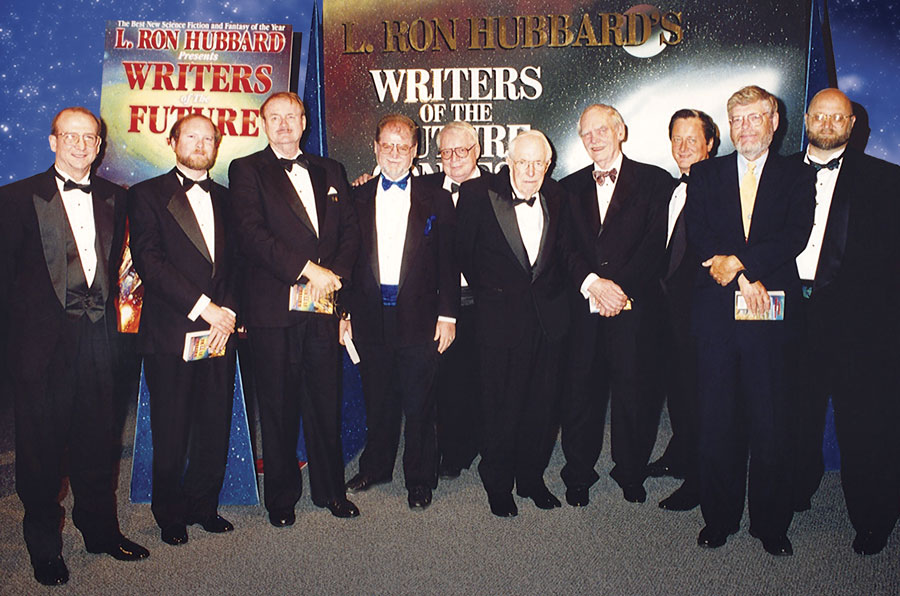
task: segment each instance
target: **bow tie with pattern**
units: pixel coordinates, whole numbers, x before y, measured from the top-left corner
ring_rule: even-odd
[[[80,184],[73,181],[62,176],[57,172],[55,172],[56,177],[63,181],[63,190],[66,191],[79,190],[87,194],[91,193],[91,185],[89,181],[87,184]]]
[[[406,189],[410,176],[408,173],[405,177],[400,180],[391,180],[387,178],[383,174],[381,177],[381,183],[382,189],[386,191],[390,189],[392,186],[396,185],[399,189],[404,190]]]
[[[528,207],[532,207],[534,204],[538,195],[536,194],[527,199],[520,198],[514,195],[512,199],[512,203],[514,207],[515,207],[521,204],[527,204]]]
[[[824,164],[823,164],[810,160],[810,164],[814,167],[817,173],[823,169],[834,170],[838,168],[840,164],[840,160],[842,159],[842,155],[837,157]]]
[[[609,179],[611,183],[615,183],[617,178],[618,173],[616,168],[612,168],[611,170],[595,170],[592,172],[594,180],[597,184],[602,185],[605,183],[606,178],[610,178]]]
[[[295,164],[307,170],[307,162],[301,153],[300,155],[292,159],[283,158],[279,158],[278,160],[282,167],[289,173],[292,169],[294,164]]]
[[[195,185],[199,187],[206,192],[210,192],[212,180],[208,177],[202,180],[194,180],[184,176],[182,183],[183,190],[186,192],[190,190]]]

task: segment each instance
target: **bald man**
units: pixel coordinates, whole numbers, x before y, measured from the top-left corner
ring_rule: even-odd
[[[847,147],[855,118],[850,100],[838,89],[825,89],[813,96],[804,118],[809,144],[806,151],[795,156],[816,169],[815,226],[805,249],[796,259],[805,294],[798,308],[802,326],[798,348],[799,358],[793,396],[794,479],[793,504],[795,512],[807,510],[823,474],[822,441],[828,395],[832,396],[838,440],[841,452],[841,479],[849,516],[857,534],[851,546],[861,556],[881,552],[897,520],[900,503],[897,426],[898,414],[898,341],[900,326],[896,301],[900,291],[900,243],[895,228],[899,218],[900,168]]]

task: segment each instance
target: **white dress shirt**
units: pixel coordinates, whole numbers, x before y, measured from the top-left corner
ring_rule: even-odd
[[[210,193],[195,184],[186,193],[189,204],[200,228],[202,236],[209,252],[211,260],[215,261],[215,218]],[[211,299],[203,293],[188,314],[189,320],[195,321],[206,307],[211,303]],[[176,165],[178,179],[181,184],[187,176]],[[208,174],[196,180],[201,181],[207,178]]]
[[[317,210],[314,193],[310,177],[307,169],[294,163],[290,171],[285,171],[300,200],[314,229],[317,236],[319,235],[318,224]],[[299,151],[294,155],[289,157],[282,155],[273,147],[272,149],[278,159],[294,159],[303,153]]]
[[[518,203],[514,208],[519,230],[530,264],[534,265],[539,255],[540,245],[544,223],[543,210],[540,199],[540,192],[534,194],[536,199],[530,207],[527,203]],[[514,197],[522,199],[529,199],[519,191],[511,180]]]
[[[394,184],[387,190],[383,189],[381,179],[377,178],[377,186],[375,202],[376,235],[380,278],[379,282],[384,285],[399,285],[399,281],[410,206],[410,195],[413,181],[411,176],[404,190]]]
[[[595,183],[596,192],[601,224],[605,221],[608,210],[615,188],[616,183],[607,176],[601,184]],[[588,289],[593,282],[600,278],[596,273],[592,272],[587,275],[582,284],[580,290],[585,299],[589,299],[590,295]],[[621,169],[624,155],[620,152],[618,156],[606,171],[616,169],[617,173],[616,182],[621,175]],[[593,169],[595,171],[604,171],[595,163]]]
[[[823,168],[818,171],[816,177],[816,204],[814,214],[814,224],[806,248],[795,258],[801,280],[814,280],[817,268],[833,196],[837,181],[843,161],[841,160],[837,168],[833,170]],[[804,162],[809,163],[824,163],[811,157],[807,151]],[[837,152],[832,158],[842,154]]]
[[[66,179],[71,179],[57,169],[56,183],[75,242],[85,279],[89,288],[92,284],[95,276],[97,265],[97,254],[95,249],[96,231],[93,209],[92,194],[76,189],[67,191],[63,190],[64,181],[58,177],[62,176]],[[72,180],[79,184],[87,184],[91,181],[89,174],[80,180]]]
[[[682,212],[686,202],[687,183],[682,181],[673,191],[668,207],[667,234],[667,238],[666,247],[668,248],[674,229],[676,221]]]

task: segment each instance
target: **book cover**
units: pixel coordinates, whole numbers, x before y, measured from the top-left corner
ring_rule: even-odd
[[[299,283],[291,286],[289,301],[289,310],[307,312],[312,312],[322,314],[333,314],[335,311],[334,292],[329,293],[324,297],[316,301],[312,300],[310,292],[305,283]]]
[[[185,334],[185,341],[183,349],[183,361],[188,362],[222,356],[225,354],[225,349],[215,352],[210,351],[209,346],[209,342],[210,330],[191,332]]]
[[[770,306],[767,312],[757,315],[750,312],[745,300],[740,291],[735,291],[734,314],[735,320],[750,321],[780,321],[784,319],[785,295],[783,291],[769,291],[768,294],[770,298]]]

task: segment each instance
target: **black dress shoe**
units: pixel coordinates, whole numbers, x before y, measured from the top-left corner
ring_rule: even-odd
[[[35,579],[41,584],[50,586],[66,584],[69,579],[69,572],[61,556],[55,558],[33,564],[34,574]]]
[[[775,556],[792,556],[793,552],[792,545],[787,536],[783,534],[775,537],[765,537],[751,526],[749,530],[750,536],[761,541],[764,549],[768,554]]]
[[[439,468],[439,478],[447,480],[454,479],[459,477],[461,473],[461,467],[452,465],[442,461]]]
[[[226,533],[234,530],[233,524],[216,513],[207,517],[187,521],[189,525],[199,524],[206,531],[212,533]]]
[[[567,489],[565,497],[568,504],[574,507],[582,507],[586,506],[590,503],[589,496],[589,488],[579,487],[577,488],[571,488]]]
[[[367,491],[374,486],[390,482],[390,479],[382,480],[378,480],[368,475],[362,473],[358,473],[346,483],[346,489],[351,493],[355,493]]]
[[[281,511],[274,510],[269,512],[269,518],[270,524],[276,527],[283,527],[292,526],[295,522],[295,514],[293,509]]]
[[[659,502],[659,508],[671,511],[688,511],[693,509],[699,505],[699,494],[691,487],[684,484],[667,498]]]
[[[646,500],[646,491],[642,484],[630,484],[622,487],[624,499],[629,502],[634,503],[644,503]]]
[[[419,510],[423,510],[431,504],[432,500],[432,489],[426,486],[414,486],[408,490],[408,503],[410,509]]]
[[[341,518],[353,518],[359,516],[359,510],[356,505],[346,498],[340,498],[325,504],[325,508],[329,509],[329,510],[334,517]]]
[[[88,552],[96,554],[107,554],[120,561],[134,561],[148,558],[150,554],[146,548],[131,541],[123,536],[120,536],[116,542],[104,548],[86,548]]]
[[[517,516],[518,511],[512,495],[508,493],[504,493],[502,494],[489,494],[488,497],[491,511],[495,516],[502,517],[513,517]]]
[[[518,492],[519,496],[526,498],[530,498],[539,509],[546,510],[561,507],[560,501],[544,486],[539,486],[534,489],[535,490]]]
[[[711,549],[721,547],[726,543],[728,536],[737,532],[737,527],[731,530],[706,526],[701,531],[698,537],[697,542],[698,546]]]
[[[853,550],[860,555],[873,555],[879,553],[885,548],[888,539],[888,535],[869,531],[857,532],[852,544]]]
[[[662,457],[647,465],[646,472],[648,477],[671,477],[679,479],[685,478],[683,472],[678,466],[673,465],[667,460]]]
[[[188,537],[185,525],[173,525],[161,529],[161,538],[163,542],[175,546],[187,543],[188,541]]]

